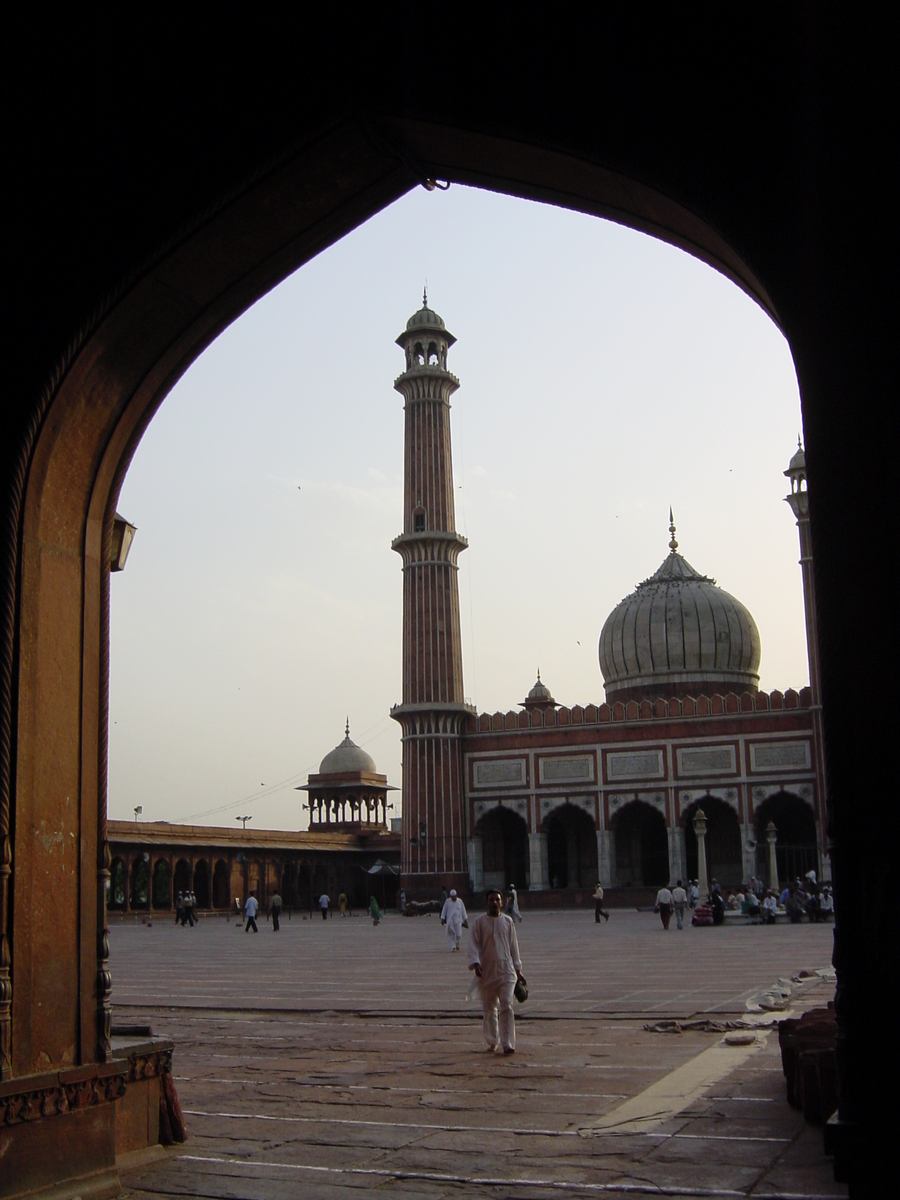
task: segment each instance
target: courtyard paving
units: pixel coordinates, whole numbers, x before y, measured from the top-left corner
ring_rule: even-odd
[[[245,1198],[398,1196],[573,1197],[603,1195],[729,1197],[842,1197],[822,1150],[822,1134],[787,1105],[772,1015],[748,1012],[747,1000],[779,979],[798,978],[790,1002],[792,1012],[826,1004],[834,991],[829,969],[832,933],[828,926],[663,930],[657,916],[614,909],[609,924],[594,925],[592,912],[529,912],[518,933],[531,996],[517,1012],[518,1052],[509,1058],[484,1054],[478,1006],[466,998],[470,977],[464,953],[452,954],[436,917],[388,917],[376,928],[363,916],[283,920],[278,934],[262,919],[258,936],[223,918],[202,919],[194,930],[163,921],[111,924],[114,1021],[151,1023],[155,1034],[174,1038],[176,1084],[188,1127],[188,1141],[149,1164],[132,1163],[122,1174],[126,1196]],[[655,1032],[644,1028],[668,1019],[730,1021],[749,1017],[758,1022],[754,1044],[724,1046],[722,1031]]]

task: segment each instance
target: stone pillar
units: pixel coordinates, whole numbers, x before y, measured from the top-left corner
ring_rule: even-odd
[[[677,825],[673,831],[676,848],[676,860],[678,865],[678,869],[675,875],[675,880],[681,878],[683,882],[687,882],[687,860],[684,829],[681,825]]]
[[[681,859],[677,836],[678,831],[676,827],[667,827],[668,845],[669,877],[669,885],[674,886],[677,878],[683,878],[681,870]]]
[[[530,877],[530,891],[542,891],[548,888],[547,870],[548,858],[546,832],[529,833]]]
[[[607,853],[609,865],[609,886],[613,888],[617,886],[617,869],[615,829],[609,829],[606,834],[607,840]]]
[[[467,847],[468,866],[470,882],[473,892],[477,893],[481,891],[484,885],[483,872],[483,838],[479,835],[474,835],[468,840]]]
[[[766,837],[768,845],[768,856],[769,886],[776,894],[779,890],[779,885],[777,865],[776,847],[777,839],[777,829],[771,820],[766,827]]]
[[[597,842],[598,878],[601,886],[605,889],[613,886],[610,856],[610,844],[612,840],[607,830],[598,829],[596,835]]]
[[[741,830],[742,842],[742,855],[743,881],[748,882],[756,876],[757,868],[757,854],[755,846],[754,831],[752,826],[744,825]]]
[[[709,891],[709,884],[705,841],[707,828],[705,813],[698,808],[693,819],[693,825],[697,840],[698,858],[698,872],[697,876],[701,903],[704,903]]]

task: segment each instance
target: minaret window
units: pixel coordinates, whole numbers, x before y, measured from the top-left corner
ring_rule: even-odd
[[[414,357],[416,365],[421,366],[425,365],[425,357],[423,347],[421,343],[416,343],[414,350]]]
[[[439,365],[438,349],[436,343],[433,342],[429,344],[428,351],[428,366],[435,366]]]
[[[413,532],[424,532],[425,530],[426,514],[424,509],[420,507],[415,510],[413,514]]]

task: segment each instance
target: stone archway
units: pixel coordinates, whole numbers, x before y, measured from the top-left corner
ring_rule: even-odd
[[[767,829],[770,820],[775,826],[777,832],[776,849],[776,860],[779,882],[784,883],[805,876],[810,869],[819,871],[816,823],[813,808],[806,802],[788,791],[781,791],[767,798],[754,813],[754,827],[757,846],[758,872],[761,878],[769,879]]]
[[[206,859],[197,859],[194,869],[192,889],[196,898],[196,907],[200,909],[208,909],[211,905],[211,894],[209,865]]]
[[[482,837],[483,887],[494,887],[505,891],[513,883],[519,890],[528,886],[528,867],[529,861],[527,831],[524,820],[510,809],[502,806],[490,808],[476,825],[476,834]]]
[[[626,804],[616,812],[611,821],[611,829],[615,854],[615,872],[613,882],[615,886],[659,887],[669,881],[668,841],[665,820],[656,808],[640,800],[635,800]]]
[[[110,867],[110,883],[108,903],[110,908],[114,910],[123,910],[127,907],[128,889],[128,875],[123,858],[118,857],[112,860]]]
[[[231,908],[230,887],[230,872],[226,860],[221,859],[216,862],[213,875],[212,894],[213,908],[221,910]]]
[[[743,865],[741,831],[736,812],[730,805],[715,796],[705,795],[688,806],[682,817],[688,876],[693,879],[698,877],[698,853],[697,840],[693,825],[693,819],[698,809],[702,809],[707,819],[706,848],[708,877],[710,884],[714,878],[724,888],[737,888],[743,881]]]
[[[159,858],[154,865],[152,877],[152,905],[154,909],[170,909],[172,905],[172,884],[171,873],[168,861],[163,858]]]
[[[175,895],[188,892],[191,888],[192,878],[191,863],[182,857],[175,865],[173,886]]]
[[[151,884],[149,862],[149,854],[145,853],[136,856],[132,863],[129,885],[129,907],[135,910],[149,909],[151,897]]]
[[[750,136],[721,140],[708,105],[692,118],[688,92],[673,87],[670,106],[686,151],[672,158],[654,104],[618,107],[607,123],[549,94],[513,112],[491,91],[457,110],[442,108],[441,98],[390,100],[378,93],[351,118],[343,108],[318,112],[252,155],[246,145],[232,148],[229,166],[210,159],[179,202],[163,201],[156,221],[124,204],[136,233],[96,255],[68,251],[79,222],[59,222],[35,262],[59,261],[64,287],[46,287],[61,303],[17,362],[15,393],[29,396],[14,413],[10,498],[3,537],[8,624],[4,629],[2,784],[14,779],[14,794],[0,796],[4,865],[12,861],[14,904],[3,899],[3,995],[0,1070],[15,1077],[38,1069],[37,1047],[51,1064],[102,1062],[109,1054],[109,995],[94,988],[105,968],[104,940],[81,936],[91,926],[102,932],[105,881],[106,561],[115,495],[130,452],[172,381],[229,320],[289,271],[414,183],[434,176],[503,189],[612,217],[686,247],[727,273],[774,314],[767,292],[732,246],[740,246],[778,298],[800,375],[813,470],[838,485],[818,491],[816,565],[827,621],[826,696],[877,695],[876,655],[846,653],[840,646],[841,620],[854,612],[850,580],[860,578],[876,536],[846,517],[853,503],[875,509],[889,473],[862,451],[883,455],[879,407],[864,429],[848,400],[860,388],[877,397],[888,378],[885,353],[872,354],[872,307],[849,298],[876,293],[858,285],[859,263],[879,258],[855,250],[833,255],[836,229],[861,229],[875,239],[882,220],[878,189],[865,183],[850,209],[871,219],[846,222],[842,168],[850,139],[833,132],[843,95],[829,67],[846,27],[803,19],[780,26],[779,59],[771,64],[777,85],[751,105],[731,97],[718,107],[726,123],[733,113]],[[870,849],[853,816],[858,798],[886,796],[881,748],[891,742],[890,718],[876,707],[864,723],[850,724],[826,705],[830,776],[837,782],[834,830],[846,893],[847,930],[865,919],[854,905],[866,870],[886,886],[887,847]],[[856,1012],[856,1030],[885,970],[880,940],[842,935],[841,971],[856,971],[856,987],[843,998],[842,1022]],[[28,920],[41,879],[66,880],[53,898],[60,933],[54,962],[46,962]],[[878,1092],[860,1059],[842,1119]],[[890,611],[881,593],[873,597],[869,628],[890,628]],[[208,103],[211,131],[222,125],[217,96]],[[727,140],[728,169],[709,169]],[[41,844],[44,827],[60,831],[59,845]],[[39,401],[30,402],[41,378],[51,380]],[[77,185],[44,190],[76,197]],[[67,154],[59,178],[75,168]],[[379,136],[362,127],[371,115]],[[135,160],[146,171],[137,137]],[[852,1055],[847,1027],[841,1045]],[[72,797],[65,813],[57,797]]]
[[[552,888],[575,889],[591,887],[598,881],[598,866],[596,825],[587,812],[566,802],[550,812],[544,822],[547,840],[549,883]]]

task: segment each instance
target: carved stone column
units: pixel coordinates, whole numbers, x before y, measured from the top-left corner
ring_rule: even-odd
[[[697,840],[698,862],[698,871],[697,875],[701,904],[709,893],[709,886],[706,851],[705,841],[707,829],[707,823],[705,813],[699,807],[693,819],[693,825]]]
[[[766,827],[766,837],[768,845],[768,862],[769,886],[773,891],[777,893],[779,889],[776,848],[777,838],[777,829],[771,820]]]
[[[477,893],[481,891],[484,885],[483,870],[483,837],[475,835],[468,840],[467,851],[469,874],[470,881],[473,892]]]
[[[548,889],[548,863],[547,834],[540,832],[528,834],[529,842],[530,872],[530,891],[541,891]]]

